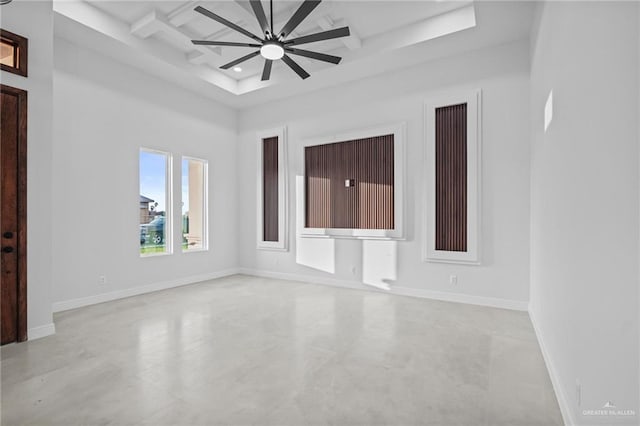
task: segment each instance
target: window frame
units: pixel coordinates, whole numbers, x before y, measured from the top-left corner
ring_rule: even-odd
[[[166,156],[165,167],[166,170],[165,177],[165,251],[157,253],[139,253],[139,258],[149,258],[163,256],[168,256],[174,254],[173,243],[173,169],[173,156],[171,152],[161,150],[152,148],[140,147],[138,151],[138,179],[137,196],[139,199],[141,170],[140,169],[140,155],[143,151],[155,154],[161,154]],[[139,228],[140,223],[138,223],[138,234]]]
[[[7,40],[8,43],[13,45],[18,57],[16,67],[4,64],[0,64],[0,70],[19,75],[24,77],[28,77],[28,39],[22,36],[0,28],[0,39]]]
[[[303,225],[300,231],[300,237],[355,239],[403,240],[405,219],[404,202],[405,182],[406,166],[405,168],[406,122],[401,122],[396,124],[366,128],[341,134],[319,137],[304,141],[301,148],[301,158],[304,158],[305,147],[329,144],[393,134],[394,138],[394,230],[374,229],[324,228],[312,228],[303,226],[307,224],[303,221]],[[303,199],[301,216],[306,218],[306,188],[302,188]],[[307,176],[303,166],[303,176]]]
[[[192,156],[182,155],[181,158],[180,189],[181,197],[181,206],[184,201],[182,198],[182,164],[184,160],[188,160],[199,161],[203,163],[203,206],[203,224],[202,237],[203,239],[202,244],[202,248],[197,249],[185,250],[182,246],[182,227],[180,234],[181,238],[180,241],[181,253],[195,253],[209,251],[209,174],[209,164],[208,160]],[[180,214],[182,219],[182,208]]]
[[[424,134],[425,146],[424,165],[426,186],[424,200],[424,210],[423,261],[449,263],[479,265],[481,261],[481,191],[482,185],[481,176],[482,114],[482,89],[473,89],[434,95],[424,102]],[[467,103],[467,252],[439,250],[435,248],[436,194],[435,186],[436,180],[436,163],[435,152],[436,142],[435,126],[436,108]]]
[[[260,131],[256,133],[257,141],[257,217],[256,248],[260,250],[283,251],[288,251],[288,238],[289,234],[288,225],[288,171],[286,145],[287,130],[286,126],[283,126]],[[277,137],[278,141],[278,241],[265,241],[263,230],[263,210],[264,206],[263,191],[263,139]]]

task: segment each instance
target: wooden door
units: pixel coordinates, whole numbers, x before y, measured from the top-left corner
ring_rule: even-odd
[[[27,114],[27,92],[0,84],[0,114],[1,118],[0,137],[1,141],[0,152],[0,255],[1,313],[0,336],[2,344],[27,340],[26,307],[26,148]]]

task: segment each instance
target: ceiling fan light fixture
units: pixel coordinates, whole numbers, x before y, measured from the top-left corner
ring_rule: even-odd
[[[262,45],[260,49],[260,53],[265,59],[272,60],[276,60],[281,59],[284,55],[284,49],[281,44],[273,42],[267,42]]]
[[[290,36],[302,21],[320,4],[322,0],[304,0],[296,11],[278,33],[274,32],[273,23],[273,0],[269,1],[271,13],[271,22],[268,21],[261,0],[249,0],[249,4],[253,11],[264,36],[260,37],[232,22],[210,11],[199,5],[194,8],[195,11],[249,38],[254,39],[254,43],[246,43],[210,40],[192,40],[193,45],[204,46],[226,46],[260,48],[244,56],[219,67],[226,70],[260,55],[265,59],[261,80],[266,82],[270,78],[273,62],[280,59],[303,80],[311,76],[286,53],[334,64],[340,64],[342,57],[296,48],[299,45],[350,36],[349,26],[341,27],[291,39]]]

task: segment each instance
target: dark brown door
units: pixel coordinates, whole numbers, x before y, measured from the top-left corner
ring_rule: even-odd
[[[0,112],[1,118],[0,137],[1,141],[0,158],[0,261],[1,301],[1,344],[27,340],[26,307],[26,142],[27,120],[27,92],[0,84]]]

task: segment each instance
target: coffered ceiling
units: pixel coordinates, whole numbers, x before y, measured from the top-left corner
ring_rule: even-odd
[[[202,6],[258,35],[262,33],[248,0],[200,1],[141,1],[77,0],[54,2],[56,36],[91,48],[234,107],[240,107],[268,101],[401,68],[442,56],[528,36],[534,7],[528,2],[406,1],[324,0],[296,29],[291,38],[349,25],[352,34],[348,37],[304,45],[306,49],[343,57],[342,63],[335,65],[300,57],[294,59],[312,75],[304,81],[279,60],[274,63],[271,81],[259,81],[264,61],[258,56],[241,64],[241,69],[221,70],[219,66],[249,53],[256,48],[194,46],[191,39],[248,42],[246,37],[194,11],[195,6]],[[301,0],[274,0],[274,27],[281,28],[301,4]],[[449,50],[439,47],[448,38]],[[270,2],[263,0],[263,5],[268,14]]]

